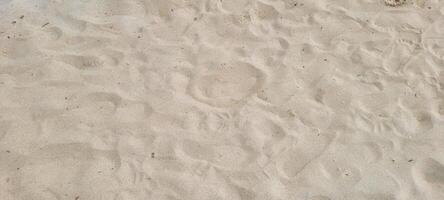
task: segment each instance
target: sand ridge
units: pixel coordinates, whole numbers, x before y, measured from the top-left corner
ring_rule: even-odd
[[[173,200],[444,200],[444,95],[444,2],[439,0],[319,0],[99,0],[79,1],[57,0],[0,0],[0,200],[140,200],[145,199]]]

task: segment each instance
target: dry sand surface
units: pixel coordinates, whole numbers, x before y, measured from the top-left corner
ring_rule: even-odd
[[[444,0],[0,0],[0,200],[444,200]]]

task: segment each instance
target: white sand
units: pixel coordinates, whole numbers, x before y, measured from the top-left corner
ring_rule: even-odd
[[[290,0],[0,0],[0,200],[443,200],[444,195],[444,0]]]

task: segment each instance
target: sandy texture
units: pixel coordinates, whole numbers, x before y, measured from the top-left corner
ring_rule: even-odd
[[[438,0],[0,0],[0,200],[443,200],[444,195],[444,1]]]

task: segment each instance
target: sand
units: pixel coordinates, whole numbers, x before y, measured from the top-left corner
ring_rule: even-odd
[[[438,0],[0,0],[0,200],[443,200],[444,194],[444,1]]]

